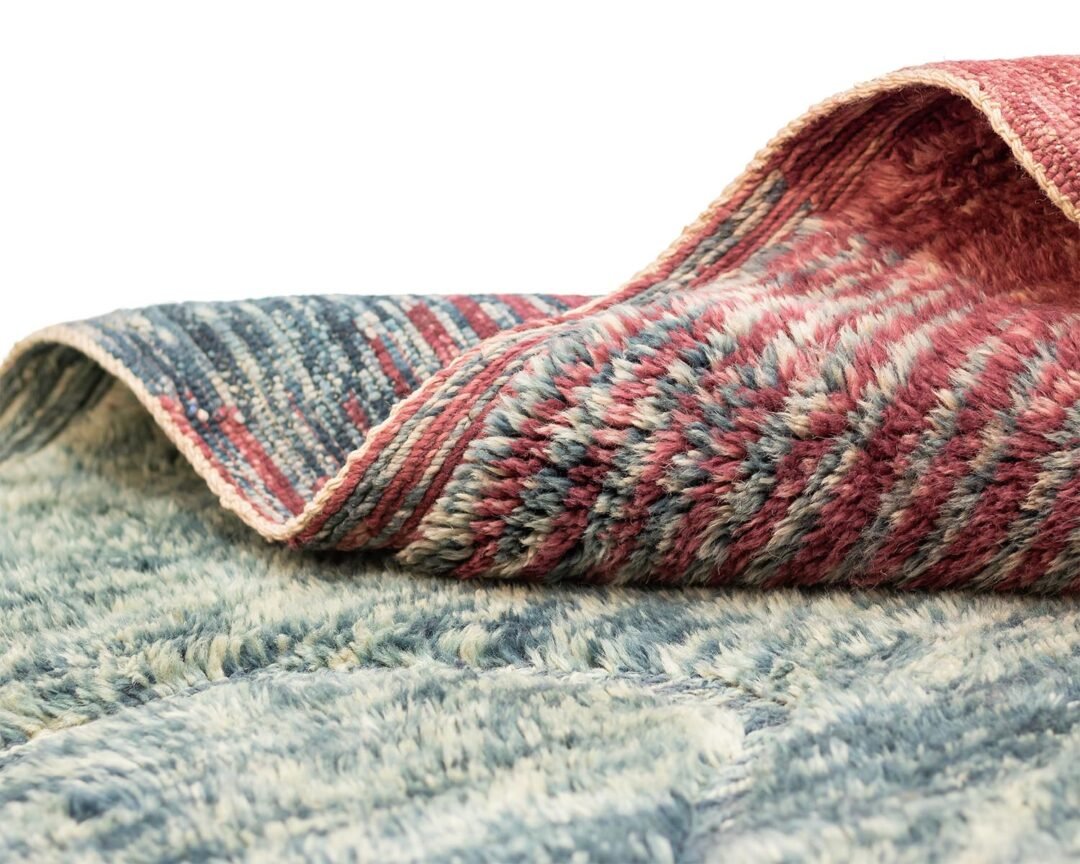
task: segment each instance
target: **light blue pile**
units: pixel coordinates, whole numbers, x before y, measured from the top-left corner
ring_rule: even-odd
[[[1080,621],[1075,600],[834,592],[660,591],[463,584],[420,578],[356,556],[310,556],[271,547],[226,512],[119,385],[45,449],[0,467],[0,860],[51,860],[570,861],[1061,860],[1080,853]]]

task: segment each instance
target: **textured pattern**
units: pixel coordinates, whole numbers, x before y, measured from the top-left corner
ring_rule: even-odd
[[[1080,346],[1075,289],[1080,257],[1076,211],[1080,61],[1073,57],[943,65],[898,72],[824,103],[783,131],[721,199],[638,279],[606,298],[298,299],[151,309],[47,330],[15,352],[0,383],[1,454],[32,451],[96,398],[105,382],[90,360],[127,383],[228,507],[270,539],[327,550],[389,549],[418,571],[463,577],[770,586],[829,583],[913,587],[973,586],[1055,593],[1076,590],[1080,508]]]
[[[115,387],[40,452],[0,466],[0,861],[281,860],[643,862],[862,860],[1060,861],[1080,854],[1080,610],[1073,600],[947,592],[898,594],[848,589],[758,591],[507,585],[416,578],[354,555],[299,553],[266,545],[220,506],[125,388]]]
[[[91,345],[130,375],[165,419],[219,471],[224,480],[261,513],[281,520],[299,512],[363,441],[369,430],[387,418],[393,405],[463,351],[490,336],[528,320],[547,318],[582,301],[579,297],[475,296],[433,297],[296,296],[230,303],[187,303],[112,314],[66,327],[70,343]],[[0,397],[0,417],[6,418],[6,434],[0,444],[0,458],[41,447],[106,386],[107,372],[71,345],[43,342],[16,359],[9,374],[12,385]]]

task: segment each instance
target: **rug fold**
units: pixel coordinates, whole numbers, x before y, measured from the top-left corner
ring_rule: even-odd
[[[705,213],[643,273],[607,297],[523,295],[286,298],[157,306],[45,329],[19,344],[0,371],[0,460],[41,449],[117,381],[129,388],[226,506],[267,539],[307,548],[390,551],[418,571],[462,577],[769,586],[834,583],[924,588],[962,586],[1052,593],[1075,590],[1080,542],[1080,332],[1078,328],[1080,57],[1049,57],[1010,61],[949,63],[902,70],[827,100],[784,129]]]

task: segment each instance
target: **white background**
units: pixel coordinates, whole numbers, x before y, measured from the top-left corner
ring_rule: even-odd
[[[1080,31],[1076,4],[817,3],[491,4],[5,2],[0,16],[0,353],[16,338],[47,323],[153,302],[315,292],[609,291],[650,261],[734,176],[775,131],[812,103],[853,83],[901,66],[933,60],[1076,52]]]

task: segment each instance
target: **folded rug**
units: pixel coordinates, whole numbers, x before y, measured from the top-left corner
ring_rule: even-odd
[[[1080,849],[1080,610],[1072,597],[867,589],[866,585],[999,587],[1058,593],[1075,587],[1080,521],[1080,352],[1073,285],[1077,252],[1078,58],[938,65],[894,74],[825,103],[782,132],[713,208],[644,274],[612,296],[305,297],[156,307],[48,329],[18,346],[0,377],[0,860],[511,861],[1076,860]],[[418,578],[417,572],[567,582],[553,585]],[[667,588],[575,584],[572,580],[671,582]],[[810,592],[783,583],[837,583]],[[763,592],[706,583],[777,586]]]
[[[637,279],[608,297],[302,298],[160,307],[45,330],[17,347],[0,380],[3,456],[40,446],[94,398],[108,373],[127,384],[226,506],[269,539],[318,548],[389,549],[419,571],[463,577],[755,585],[846,583],[916,587],[963,585],[1055,592],[1076,588],[1080,370],[1076,285],[1080,267],[1077,58],[1042,58],[1007,62],[944,64],[901,71],[827,101],[785,129],[716,203]]]

